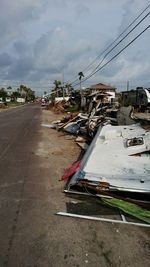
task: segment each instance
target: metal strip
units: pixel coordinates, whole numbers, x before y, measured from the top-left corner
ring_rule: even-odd
[[[64,192],[65,193],[72,194],[83,195],[87,196],[100,197],[110,199],[114,197],[110,196],[99,194],[94,194],[96,195],[84,192],[74,191],[73,191],[65,189]]]
[[[118,220],[109,219],[96,217],[90,216],[81,215],[75,214],[64,212],[59,212],[55,214],[57,215],[70,217],[83,219],[90,220],[100,221],[102,222],[117,223],[131,225],[137,226],[150,228],[150,224],[146,224],[138,223],[130,222]]]
[[[127,222],[127,221],[124,215],[122,213],[121,216],[123,222]]]

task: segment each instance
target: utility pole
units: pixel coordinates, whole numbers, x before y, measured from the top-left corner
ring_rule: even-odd
[[[84,78],[84,76],[83,72],[79,72],[78,75],[79,75],[80,87],[80,93],[82,91],[81,84],[82,80],[81,82],[82,78],[83,76]]]
[[[129,81],[127,81],[127,91],[129,91]]]
[[[62,83],[63,95],[63,100],[65,96],[64,93],[64,71],[62,74]]]
[[[83,97],[83,93],[81,85],[82,79],[84,76],[83,72],[79,72],[78,75],[79,75],[80,87],[81,103],[81,111],[83,107],[84,106]]]

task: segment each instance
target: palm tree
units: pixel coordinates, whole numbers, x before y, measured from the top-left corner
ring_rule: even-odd
[[[12,87],[10,86],[7,87],[7,92],[8,96],[11,96],[12,92]]]
[[[56,94],[58,98],[58,90],[61,84],[61,81],[59,80],[55,80],[53,84],[55,85],[55,88],[54,89],[56,93]]]
[[[84,76],[83,72],[79,72],[78,75],[79,75],[79,79],[80,81],[83,76],[84,78]]]
[[[35,98],[35,92],[29,88],[24,85],[20,85],[20,86],[17,90],[17,91],[20,95],[22,97],[26,99],[26,101],[33,101]]]
[[[78,75],[79,75],[80,85],[80,91],[81,89],[81,81],[84,76],[83,72],[79,72]]]
[[[67,95],[71,95],[71,94],[73,91],[74,90],[71,83],[66,83],[65,87],[67,92]]]
[[[4,101],[5,103],[7,95],[7,90],[6,92],[5,88],[1,88],[0,91],[0,99],[1,97],[3,102]]]
[[[21,97],[21,95],[18,90],[13,92],[12,93],[11,97],[12,101],[17,101],[15,100],[19,97]]]
[[[8,85],[7,90],[12,90],[12,88],[13,87],[9,86]]]

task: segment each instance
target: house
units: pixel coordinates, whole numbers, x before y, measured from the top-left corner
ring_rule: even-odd
[[[9,97],[6,97],[6,102],[9,103],[11,102],[11,97],[7,96]]]
[[[95,84],[88,88],[91,92],[92,93],[99,93],[107,95],[108,101],[109,103],[113,103],[115,99],[116,92],[116,88],[112,86],[106,84],[100,83],[96,84]]]

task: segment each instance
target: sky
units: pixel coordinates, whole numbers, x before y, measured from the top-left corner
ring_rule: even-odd
[[[35,90],[38,95],[42,94],[44,91],[49,92],[53,86],[54,80],[60,80],[65,83],[72,82],[78,78],[78,74],[81,70],[85,76],[92,72],[103,58],[106,52],[93,63],[89,69],[85,70],[87,66],[111,44],[115,39],[144,9],[150,2],[146,0],[58,0],[0,0],[0,88],[10,86],[17,88],[20,84],[24,84]],[[105,67],[98,72],[81,85],[84,87],[100,82],[115,85],[120,90],[126,89],[128,80],[130,88],[138,86],[150,87],[150,81],[149,77],[150,67],[150,54],[149,50],[150,36],[150,28],[117,57]],[[139,26],[129,35],[103,60],[102,64],[104,64],[147,27],[150,23],[150,16],[147,16]],[[150,6],[138,20],[138,23],[150,10]]]

